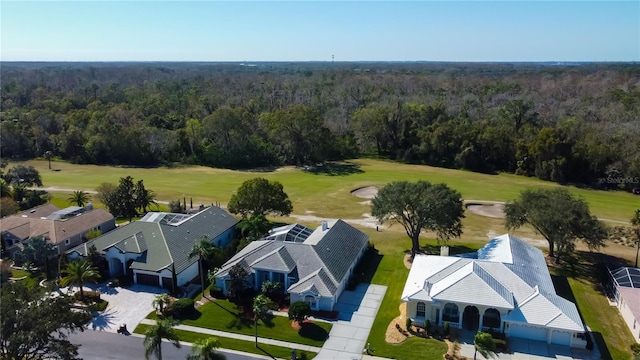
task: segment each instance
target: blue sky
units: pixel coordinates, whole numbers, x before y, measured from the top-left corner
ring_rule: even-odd
[[[337,61],[640,61],[640,1],[372,1],[92,1],[0,1],[0,59],[6,61],[330,61],[333,54]]]

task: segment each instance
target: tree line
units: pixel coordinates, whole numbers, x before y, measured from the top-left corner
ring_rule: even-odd
[[[639,117],[640,113],[640,70],[632,64],[584,64],[577,66],[552,66],[544,64],[395,64],[355,63],[327,64],[297,63],[289,64],[267,63],[252,67],[229,64],[30,64],[8,63],[1,68],[0,150],[5,158],[56,157],[78,163],[148,166],[169,165],[176,162],[228,168],[249,168],[288,164],[300,165],[365,156],[484,172],[509,172],[555,181],[629,190],[640,185]]]

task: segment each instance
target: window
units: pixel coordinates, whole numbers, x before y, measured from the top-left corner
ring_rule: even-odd
[[[65,245],[69,245],[70,243],[70,239],[65,239]]]
[[[426,307],[424,302],[419,302],[417,303],[417,307],[416,316],[419,317],[425,317],[425,309]]]
[[[458,306],[455,304],[451,303],[447,303],[444,308],[443,311],[443,321],[452,322],[458,322],[459,320],[459,313]]]
[[[305,302],[311,307],[309,308],[315,309],[316,307],[316,300],[314,296],[308,295],[306,296],[305,297]]]

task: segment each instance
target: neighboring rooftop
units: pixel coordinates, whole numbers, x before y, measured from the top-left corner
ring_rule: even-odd
[[[291,277],[297,278],[298,282],[291,285],[287,291],[292,292],[300,292],[311,289],[323,296],[331,296],[346,276],[349,269],[362,249],[368,242],[368,236],[341,220],[334,220],[323,224],[313,231],[299,224],[295,224],[275,229],[264,238],[260,240],[252,242],[224,264],[216,274],[217,277],[224,277],[234,265],[239,264],[252,274],[256,270],[269,270],[287,273]]]
[[[82,256],[86,256],[90,246],[95,245],[99,252],[103,253],[114,247],[123,252],[140,254],[139,258],[131,264],[131,268],[140,270],[159,271],[174,264],[176,271],[180,272],[196,262],[197,258],[187,258],[194,244],[204,235],[210,239],[214,239],[222,234],[238,222],[235,218],[221,208],[213,206],[191,215],[168,213],[149,213],[142,219],[119,228],[67,251],[67,253],[75,252]]]
[[[264,240],[274,240],[281,241],[296,242],[300,243],[305,241],[311,234],[314,231],[302,225],[295,223],[297,224],[292,224],[275,228],[274,228],[267,233],[263,239]]]
[[[611,276],[615,282],[615,285],[621,287],[636,288],[640,289],[640,269],[632,267],[622,267],[611,271]]]

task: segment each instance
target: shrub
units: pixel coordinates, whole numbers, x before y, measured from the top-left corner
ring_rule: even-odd
[[[289,308],[288,316],[290,320],[294,320],[299,323],[301,323],[312,314],[309,304],[303,301],[295,301]]]
[[[108,304],[108,302],[104,300],[100,300],[90,305],[90,310],[93,311],[103,311],[107,308]]]
[[[427,319],[425,323],[425,330],[427,335],[429,335],[431,330],[431,324],[430,320]]]
[[[405,321],[405,325],[408,332],[409,331],[411,330],[412,322],[411,318],[407,316]]]
[[[445,322],[443,326],[443,330],[444,336],[449,336],[450,334],[450,326],[449,322]]]
[[[188,315],[195,310],[194,300],[190,298],[182,298],[171,303],[168,307],[166,311],[166,315],[172,315],[176,317],[180,317]]]

